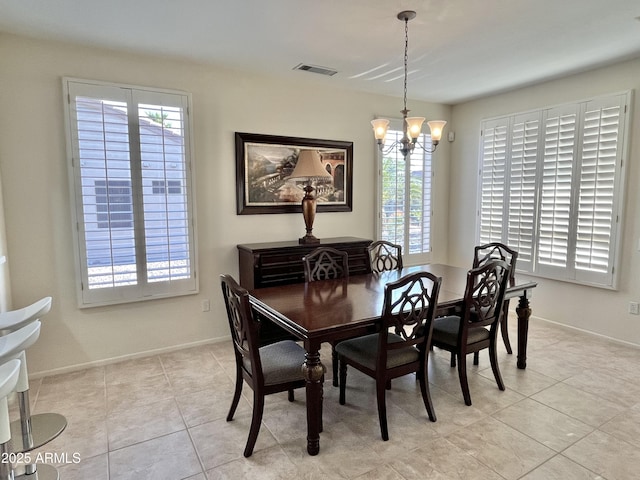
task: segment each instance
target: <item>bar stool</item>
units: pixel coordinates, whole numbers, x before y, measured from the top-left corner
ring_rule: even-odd
[[[4,312],[0,312],[0,333],[4,334],[12,332],[17,330],[46,314],[50,311],[52,301],[52,297],[45,297],[30,305],[21,309]]]
[[[19,359],[13,359],[1,365],[0,366],[0,454],[2,457],[2,462],[0,462],[0,480],[14,480],[12,465],[10,461],[11,443],[10,422],[8,404],[8,397],[14,390],[18,380],[20,365]]]
[[[67,425],[66,417],[56,413],[47,413],[31,415],[29,395],[29,385],[27,369],[26,355],[23,350],[20,357],[22,363],[20,380],[16,389],[20,414],[20,419],[11,423],[11,435],[14,452],[27,452],[45,445],[61,434]],[[40,325],[39,317],[49,312],[51,305],[52,297],[46,297],[36,302],[19,310],[0,313],[0,331],[17,333],[18,329],[24,328],[36,322]],[[38,480],[55,480],[59,479],[57,469],[47,464],[40,464],[38,468]],[[35,472],[36,464],[26,464],[25,469],[25,475],[31,475]],[[0,341],[7,336],[0,337]]]

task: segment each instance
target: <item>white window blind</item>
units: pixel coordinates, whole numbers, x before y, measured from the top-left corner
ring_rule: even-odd
[[[65,78],[72,181],[76,229],[80,306],[89,306],[138,300],[197,292],[195,261],[191,166],[189,140],[188,95],[180,92],[166,92],[126,86],[117,86]]]
[[[388,131],[385,140],[384,153],[379,156],[381,162],[379,183],[380,189],[378,212],[379,238],[402,246],[406,263],[410,263],[412,258],[417,262],[423,261],[431,251],[431,216],[432,212],[431,197],[432,176],[431,145],[430,136],[422,134],[418,140],[419,144],[424,145],[427,151],[418,145],[406,160],[396,146],[392,147],[394,143],[399,141],[403,135],[398,121],[397,129]]]
[[[543,276],[615,289],[617,249],[620,228],[619,211],[623,194],[623,155],[626,150],[625,134],[630,93],[483,121],[482,128],[478,237],[481,244],[499,240],[519,252],[518,269]]]

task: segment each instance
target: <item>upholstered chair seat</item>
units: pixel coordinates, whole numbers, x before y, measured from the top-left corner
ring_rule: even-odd
[[[373,334],[343,342],[337,344],[336,349],[338,355],[342,355],[350,358],[369,369],[375,369],[378,354],[379,338],[379,334]],[[414,345],[401,349],[388,351],[386,368],[392,368],[418,361],[420,352]],[[388,336],[387,342],[391,344],[396,343],[400,343],[404,341],[400,336],[390,333]]]
[[[271,385],[291,382],[299,380],[303,380],[302,371],[302,366],[305,360],[305,350],[298,344],[290,340],[286,340],[259,348],[259,354],[261,361],[265,385]],[[250,359],[245,357],[243,360],[243,367],[251,374],[252,372]]]

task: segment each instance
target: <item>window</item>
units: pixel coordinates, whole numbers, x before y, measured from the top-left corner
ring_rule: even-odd
[[[620,223],[623,192],[623,156],[627,149],[626,130],[630,92],[521,114],[483,121],[482,126],[479,213],[479,243],[500,241],[519,251],[518,270],[551,278],[615,289],[617,252],[621,229]]]
[[[398,148],[392,145],[403,137],[399,121],[395,129],[390,128],[387,133],[383,150],[390,153],[380,153],[378,219],[378,234],[379,238],[402,246],[405,263],[422,263],[428,260],[431,249],[431,183],[432,179],[431,146],[430,136],[422,134],[418,141],[429,151],[425,151],[418,145],[406,161]]]
[[[76,239],[79,302],[82,307],[193,293],[197,293],[192,196],[188,95],[181,92],[171,92],[69,79],[64,79],[67,102],[68,131]]]

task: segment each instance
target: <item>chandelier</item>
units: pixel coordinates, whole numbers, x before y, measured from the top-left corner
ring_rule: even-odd
[[[398,19],[405,22],[404,72],[404,89],[403,93],[404,107],[401,111],[403,118],[403,136],[401,140],[395,142],[385,150],[384,147],[384,141],[389,124],[389,120],[381,118],[370,121],[373,127],[375,138],[381,152],[389,154],[396,146],[405,158],[413,151],[417,144],[424,150],[433,153],[439,144],[446,121],[436,120],[427,122],[430,129],[432,149],[428,150],[421,144],[417,142],[421,133],[422,125],[425,120],[425,117],[408,117],[409,110],[407,108],[407,88],[408,42],[408,21],[416,17],[416,11],[403,11],[397,14]]]

